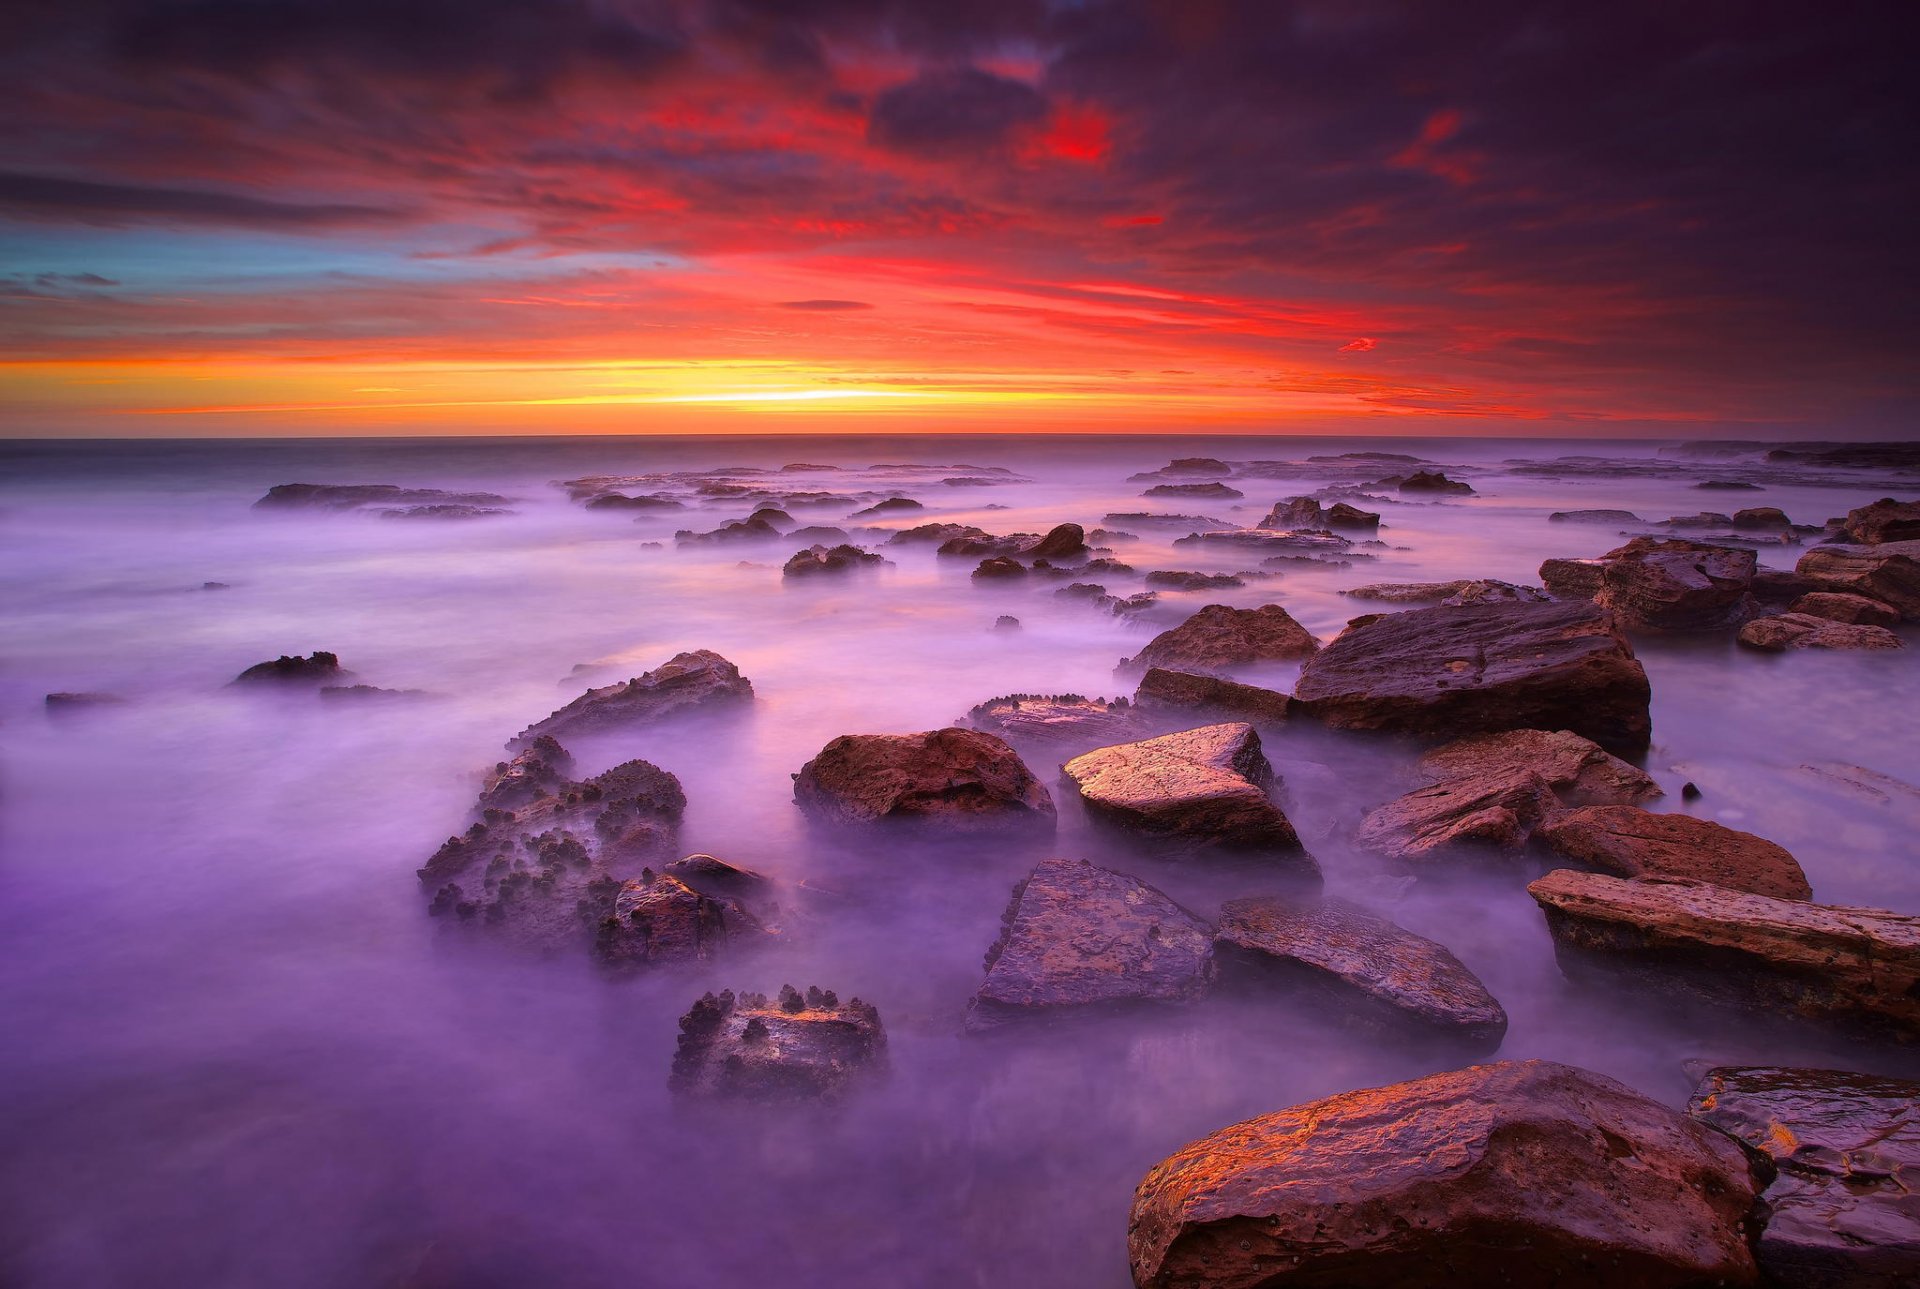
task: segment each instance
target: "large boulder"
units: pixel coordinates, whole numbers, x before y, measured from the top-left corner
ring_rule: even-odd
[[[717,709],[752,700],[753,687],[734,664],[709,649],[680,653],[661,666],[629,680],[591,690],[519,733],[509,745],[523,748],[544,735],[562,739],[648,724],[698,710]]]
[[[1562,970],[1572,978],[1625,976],[1651,990],[1907,1040],[1920,1038],[1920,919],[1880,910],[1819,905],[1732,890],[1706,883],[1673,879],[1628,879],[1559,869],[1531,883],[1529,892],[1544,911]]]
[[[810,986],[804,993],[788,985],[772,1000],[761,994],[708,993],[680,1019],[680,1035],[669,1081],[670,1090],[688,1097],[765,1102],[835,1101],[885,1070],[886,1037],[876,1008],[856,997],[842,1005],[835,993]]]
[[[1753,611],[1749,592],[1758,560],[1752,550],[1679,540],[1639,537],[1602,557],[1604,568],[1595,602],[1614,611],[1621,624],[1628,629],[1655,632],[1685,632],[1717,630],[1740,624]]]
[[[1230,714],[1241,719],[1271,723],[1285,722],[1293,700],[1284,693],[1213,676],[1155,667],[1147,670],[1139,683],[1134,699],[1136,707],[1191,709]]]
[[[1000,936],[986,955],[986,979],[968,1007],[967,1028],[978,1033],[1011,1021],[1101,1014],[1144,1004],[1186,1003],[1201,997],[1213,979],[1211,928],[1158,890],[1138,880],[1079,860],[1047,859],[1014,889]]]
[[[1684,1286],[1752,1286],[1759,1276],[1744,1229],[1756,1192],[1748,1157],[1732,1139],[1604,1076],[1554,1063],[1531,1061],[1480,1065],[1385,1087],[1344,1093],[1239,1123],[1190,1144],[1150,1169],[1134,1194],[1127,1244],[1135,1283],[1153,1289],[1279,1289],[1283,1286],[1413,1288],[1437,1284],[1559,1286],[1563,1289],[1680,1289]]]
[[[1224,605],[1210,605],[1199,610],[1181,624],[1158,635],[1135,657],[1121,661],[1122,670],[1143,671],[1152,667],[1205,672],[1265,662],[1289,661],[1307,657],[1319,649],[1319,642],[1280,605],[1272,604],[1252,609],[1239,609]]]
[[[1742,626],[1737,636],[1738,643],[1752,649],[1768,652],[1779,652],[1791,649],[1891,650],[1905,647],[1900,637],[1883,626],[1850,624],[1799,612],[1791,612],[1754,619]]]
[[[1050,795],[1006,741],[981,731],[950,728],[920,733],[892,735],[844,735],[831,741],[793,777],[796,804],[817,822],[843,825],[918,821],[965,829],[1029,826],[1052,828],[1056,811]]]
[[[1364,1024],[1438,1038],[1482,1052],[1497,1049],[1507,1029],[1507,1015],[1478,978],[1445,947],[1342,900],[1330,898],[1307,902],[1267,896],[1227,901],[1221,908],[1214,949],[1223,983],[1290,988],[1333,1005],[1338,1011]]]
[[[1920,1083],[1842,1071],[1778,1067],[1723,1067],[1708,1071],[1693,1094],[1688,1112],[1770,1157],[1779,1172],[1762,1196],[1769,1215],[1755,1247],[1761,1268],[1775,1283],[1817,1289],[1909,1289],[1920,1282]]]
[[[1769,840],[1707,820],[1681,814],[1655,814],[1631,805],[1598,805],[1571,811],[1552,817],[1536,829],[1533,837],[1554,855],[1571,863],[1620,877],[1666,877],[1691,879],[1780,899],[1808,901],[1813,893],[1802,868],[1792,854]]]
[[[1841,526],[1841,534],[1848,543],[1871,545],[1920,540],[1920,501],[1901,502],[1891,498],[1884,498],[1866,506],[1850,511]]]
[[[1819,545],[1807,551],[1796,564],[1796,572],[1813,583],[1813,589],[1854,594],[1885,603],[1900,612],[1905,619],[1920,618],[1920,539],[1855,545]]]
[[[1645,673],[1610,613],[1595,604],[1576,602],[1543,604],[1511,603],[1418,609],[1361,620],[1308,660],[1295,690],[1296,707],[1337,728],[1378,730],[1444,737],[1511,729],[1567,729],[1617,753],[1644,750],[1650,736],[1649,687]]]
[[[1025,553],[1032,558],[1043,558],[1051,561],[1072,560],[1087,557],[1090,553],[1082,526],[1074,523],[1063,523],[1052,529]]]
[[[1063,767],[1063,776],[1078,792],[1092,816],[1167,850],[1186,852],[1216,849],[1285,856],[1291,865],[1318,873],[1285,815],[1267,795],[1274,776],[1251,724],[1225,723],[1098,749],[1070,760]]]

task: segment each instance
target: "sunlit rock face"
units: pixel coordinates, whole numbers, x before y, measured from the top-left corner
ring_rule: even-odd
[[[979,729],[1008,739],[1048,745],[1087,747],[1145,732],[1146,722],[1127,699],[1108,700],[1073,694],[1012,694],[980,703],[968,711],[967,722]]]
[[[1476,1066],[1390,1086],[1340,1094],[1227,1127],[1176,1152],[1149,1171],[1134,1194],[1127,1244],[1136,1285],[1156,1289],[1277,1289],[1281,1286],[1413,1286],[1434,1284],[1438,1273],[1466,1284],[1556,1285],[1573,1287],[1755,1285],[1760,1277],[1745,1231],[1758,1189],[1746,1154],[1734,1140],[1604,1076],[1558,1063],[1527,1061]]]
[[[1889,605],[1907,619],[1920,618],[1920,540],[1900,540],[1871,544],[1818,546],[1804,554],[1796,566],[1796,572],[1813,584],[1814,589],[1850,593]]]
[[[1703,882],[1666,879],[1627,879],[1560,869],[1530,884],[1529,892],[1545,913],[1562,970],[1575,979],[1616,986],[1623,977],[1643,988],[1900,1041],[1920,1040],[1920,919],[1883,910],[1820,905],[1739,891]]]
[[[1920,1083],[1833,1070],[1774,1067],[1727,1067],[1708,1070],[1693,1094],[1688,1112],[1770,1157],[1779,1171],[1762,1196],[1768,1212],[1755,1249],[1763,1272],[1778,1283],[1820,1289],[1902,1289],[1920,1282]]]
[[[1277,691],[1209,675],[1157,667],[1149,668],[1140,680],[1134,699],[1136,706],[1149,710],[1190,709],[1198,712],[1231,715],[1237,718],[1271,724],[1282,723],[1288,718],[1292,704],[1291,696]]]
[[[1736,890],[1789,900],[1809,900],[1813,894],[1805,873],[1792,854],[1769,840],[1707,820],[1682,814],[1655,814],[1630,805],[1587,807],[1561,814],[1540,826],[1533,835],[1542,847],[1562,860],[1619,877],[1668,877],[1693,879]]]
[[[1825,617],[1798,612],[1755,618],[1741,627],[1737,637],[1741,645],[1765,652],[1778,652],[1797,649],[1896,650],[1905,647],[1900,637],[1883,626],[1837,622]]]
[[[1056,813],[1050,794],[1004,740],[980,731],[950,728],[915,734],[889,735],[845,735],[831,741],[795,775],[794,797],[801,810],[817,823],[844,825],[927,822],[960,829],[1051,828]]]
[[[688,1098],[756,1102],[837,1101],[886,1069],[886,1037],[877,1009],[856,997],[842,1003],[834,992],[810,985],[803,993],[788,984],[775,996],[727,991],[703,996],[680,1020],[680,1035],[668,1086]]]
[[[1138,655],[1121,663],[1121,670],[1138,672],[1153,667],[1205,672],[1218,671],[1257,663],[1296,660],[1314,653],[1320,643],[1281,606],[1272,604],[1253,609],[1238,609],[1222,605],[1205,606],[1180,625],[1156,636]]]
[[[752,699],[752,685],[731,662],[710,650],[699,650],[676,655],[662,666],[630,680],[591,690],[523,731],[512,742],[520,747],[545,734],[564,740],[580,735],[638,726],[699,709],[718,708]]]
[[[1847,542],[1868,545],[1913,541],[1920,538],[1920,501],[1901,502],[1891,498],[1884,498],[1866,506],[1850,510],[1841,526],[1840,534]]]

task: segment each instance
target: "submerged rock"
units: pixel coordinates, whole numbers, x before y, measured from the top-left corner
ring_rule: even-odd
[[[1809,900],[1813,893],[1799,862],[1787,850],[1761,837],[1688,815],[1651,813],[1631,805],[1598,805],[1567,812],[1543,823],[1533,835],[1547,850],[1567,861],[1619,877],[1663,877],[1692,879],[1781,899]]]
[[[1404,493],[1426,493],[1452,495],[1470,495],[1475,491],[1468,483],[1449,479],[1442,471],[1417,471],[1399,482],[1399,490]]]
[[[1574,979],[1629,977],[1637,987],[1905,1040],[1920,1038],[1920,919],[1880,910],[1819,905],[1731,890],[1708,883],[1667,879],[1629,879],[1558,869],[1527,888],[1546,915],[1562,971]]]
[[[1920,1282],[1920,1083],[1842,1071],[1780,1067],[1721,1067],[1708,1071],[1693,1094],[1688,1112],[1771,1158],[1779,1173],[1763,1194],[1768,1217],[1755,1247],[1762,1271],[1776,1283],[1818,1289],[1907,1289]]]
[[[707,993],[683,1016],[669,1086],[677,1094],[700,1098],[770,1102],[838,1100],[885,1069],[886,1037],[876,1008],[856,997],[842,1005],[835,993],[811,986],[803,993],[788,985],[772,1000],[761,994]]]
[[[476,806],[477,811],[513,811],[542,798],[555,796],[572,777],[574,766],[573,756],[552,736],[542,735],[534,738],[511,760],[499,762],[486,778]]]
[[[563,739],[650,723],[698,710],[713,710],[752,700],[753,686],[730,661],[707,649],[680,653],[661,666],[624,682],[592,689],[517,735],[509,746],[523,747],[544,734]]]
[[[1025,553],[1028,557],[1056,561],[1084,558],[1090,553],[1082,526],[1072,523],[1063,523],[1052,529]]]
[[[231,684],[237,685],[319,685],[336,683],[351,674],[343,669],[334,652],[316,651],[308,657],[283,655],[271,661],[253,665],[241,672]]]
[[[775,934],[743,901],[765,893],[766,880],[708,856],[696,856],[669,866],[665,872],[644,871],[640,877],[621,884],[610,911],[595,930],[594,957],[606,966],[621,967],[704,960],[728,949],[736,942],[765,941]]]
[[[673,498],[656,495],[629,495],[613,492],[592,497],[584,503],[585,508],[595,510],[622,510],[645,511],[678,510],[686,508],[684,503]]]
[[[1192,671],[1208,671],[1265,662],[1293,660],[1309,656],[1319,648],[1319,642],[1280,605],[1272,604],[1253,609],[1239,609],[1224,605],[1210,605],[1199,610],[1181,624],[1158,635],[1135,657],[1121,661],[1121,670],[1142,671],[1152,667]]]
[[[859,518],[880,517],[898,513],[918,511],[925,509],[924,504],[914,499],[898,496],[885,499],[859,510],[853,511],[849,518]]]
[[[1355,839],[1361,846],[1403,861],[1421,861],[1433,857],[1449,857],[1464,848],[1510,855],[1521,854],[1533,830],[1559,805],[1548,783],[1530,769],[1511,772],[1452,778],[1411,792],[1372,811],[1362,822]]]
[[[1213,977],[1210,927],[1157,890],[1139,880],[1077,860],[1047,859],[1014,889],[999,938],[986,954],[986,979],[968,1007],[967,1028],[978,1033],[1011,1021],[1103,1013],[1143,1004],[1189,1003],[1203,995]]]
[[[853,825],[883,822],[929,821],[947,828],[1053,827],[1055,811],[1051,796],[1006,741],[976,730],[949,728],[921,733],[893,735],[843,735],[831,741],[795,775],[794,799],[805,814],[821,823]]]
[[[1813,583],[1813,589],[1850,593],[1885,603],[1901,613],[1904,619],[1920,618],[1920,539],[1857,545],[1818,545],[1799,558],[1796,572]]]
[[[1325,1098],[1234,1125],[1186,1146],[1150,1169],[1134,1194],[1127,1245],[1136,1285],[1156,1289],[1278,1289],[1282,1286],[1425,1286],[1456,1279],[1463,1285],[1553,1285],[1573,1289],[1678,1289],[1700,1285],[1753,1286],[1759,1277],[1744,1229],[1757,1190],[1746,1154],[1728,1137],[1601,1075],[1545,1061],[1493,1063]]]
[[[1347,528],[1368,531],[1378,530],[1381,514],[1361,510],[1344,501],[1325,507],[1314,497],[1298,496],[1277,504],[1259,524],[1259,528],[1279,530]]]
[[[1143,675],[1134,698],[1135,706],[1161,708],[1186,708],[1227,713],[1250,720],[1277,723],[1286,721],[1293,699],[1283,693],[1214,676],[1153,667]]]
[[[1791,519],[1777,507],[1756,507],[1736,511],[1732,517],[1732,527],[1737,530],[1767,530],[1786,529],[1791,527]]]
[[[45,710],[49,716],[60,717],[107,707],[125,706],[128,700],[122,696],[104,692],[85,692],[63,691],[45,694],[43,702]]]
[[[1340,899],[1295,902],[1270,896],[1229,901],[1222,906],[1214,947],[1223,983],[1293,987],[1344,1010],[1355,1010],[1361,1022],[1443,1038],[1480,1052],[1498,1048],[1507,1030],[1508,1016],[1478,978],[1445,947]]]
[[[1040,742],[1077,744],[1084,746],[1142,733],[1143,721],[1126,698],[1111,701],[1074,694],[1043,695],[1014,693],[975,706],[968,712],[968,724],[1004,738],[1019,738]]]
[[[1144,580],[1147,586],[1184,591],[1237,588],[1245,586],[1245,579],[1235,574],[1212,574],[1190,571],[1157,570],[1147,573]]]
[[[675,533],[676,544],[682,546],[697,546],[774,540],[781,536],[780,528],[764,519],[750,519],[730,523],[711,531],[680,530]]]
[[[1203,483],[1163,484],[1150,487],[1141,495],[1152,497],[1186,497],[1229,500],[1243,498],[1245,493],[1221,482]]]
[[[824,545],[815,545],[792,555],[783,567],[783,577],[790,578],[850,572],[865,568],[880,567],[888,562],[881,556],[851,545],[839,545],[830,548]]]
[[[1017,560],[1009,557],[995,557],[984,560],[976,567],[971,576],[975,580],[1010,580],[1023,578],[1028,575],[1028,569]]]
[[[1905,647],[1901,638],[1883,626],[1850,624],[1799,612],[1755,618],[1740,629],[1737,639],[1741,645],[1761,651],[1776,652],[1792,649],[1891,650]]]
[[[274,486],[253,504],[255,509],[315,509],[345,511],[372,505],[397,506],[484,508],[505,505],[509,499],[501,495],[483,492],[458,492],[429,488],[407,488],[389,484],[345,485],[290,483]]]
[[[1642,522],[1639,516],[1631,511],[1615,509],[1583,509],[1578,510],[1555,512],[1549,515],[1549,520],[1553,522],[1598,523],[1637,523]]]
[[[1537,604],[1512,603],[1420,609],[1383,615],[1351,627],[1307,661],[1295,690],[1296,707],[1336,728],[1376,730],[1445,737],[1512,729],[1567,729],[1617,753],[1643,750],[1651,733],[1647,676],[1608,611],[1589,603]]]
[[[946,522],[935,522],[895,532],[888,540],[888,545],[915,544],[938,544],[958,539],[990,539],[991,535],[984,530],[972,525]]]

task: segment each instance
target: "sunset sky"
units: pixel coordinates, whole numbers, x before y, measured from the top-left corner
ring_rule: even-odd
[[[118,435],[903,429],[1128,430],[1884,435],[1911,431],[1920,406],[1913,5],[1834,3],[1235,3],[1074,0],[662,0],[9,0],[0,29],[0,434]]]

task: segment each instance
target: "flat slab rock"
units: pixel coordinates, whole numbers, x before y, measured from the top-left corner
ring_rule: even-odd
[[[1482,1052],[1497,1049],[1506,1033],[1508,1016],[1479,979],[1445,947],[1342,900],[1293,901],[1267,896],[1226,901],[1221,910],[1214,948],[1223,983],[1287,985],[1328,999],[1359,1022],[1451,1040]]]
[[[1534,838],[1546,849],[1568,862],[1619,877],[1666,877],[1691,879],[1784,900],[1811,900],[1812,891],[1802,867],[1791,853],[1764,838],[1689,815],[1652,813],[1630,805],[1602,805],[1573,810],[1550,819],[1535,829]]]
[[[1131,834],[1179,851],[1218,849],[1285,856],[1291,866],[1317,874],[1317,867],[1301,848],[1297,834],[1283,812],[1267,796],[1274,777],[1253,726],[1235,721],[1094,750],[1065,763],[1062,773],[1082,797],[1091,815]]]
[[[1659,797],[1664,792],[1646,772],[1614,756],[1594,742],[1568,730],[1518,729],[1472,736],[1433,749],[1422,756],[1417,768],[1438,780],[1525,771],[1538,775],[1569,805],[1632,803]]]
[[[1344,1093],[1239,1123],[1190,1144],[1153,1167],[1137,1187],[1129,1219],[1128,1248],[1135,1284],[1152,1289],[1273,1289],[1303,1286],[1551,1285],[1574,1289],[1673,1289],[1698,1285],[1753,1286],[1759,1281],[1754,1257],[1742,1230],[1757,1189],[1745,1154],[1732,1139],[1605,1076],[1547,1061],[1484,1064],[1385,1087]]]
[[[1883,626],[1840,622],[1799,611],[1753,619],[1740,628],[1737,639],[1741,645],[1766,652],[1776,652],[1794,649],[1889,650],[1904,648],[1904,643],[1898,635]]]
[[[1006,741],[982,731],[948,728],[921,733],[890,735],[845,735],[831,741],[795,775],[794,799],[805,814],[820,823],[855,825],[885,822],[933,822],[948,828],[979,829],[1031,826],[1052,828],[1056,811],[1051,796]]]
[[[1210,605],[1199,610],[1183,623],[1156,636],[1137,656],[1121,661],[1121,670],[1140,671],[1153,667],[1204,672],[1265,662],[1296,660],[1314,654],[1320,643],[1280,605],[1267,605],[1252,609],[1238,609],[1224,605]]]
[[[1920,1038],[1920,919],[1875,909],[1827,906],[1736,891],[1701,882],[1666,879],[1627,879],[1560,869],[1535,881],[1527,889],[1545,913],[1562,970],[1573,979],[1627,976],[1640,986],[1688,998],[1797,1018],[1865,1034],[1908,1041]]]
[[[752,700],[752,686],[735,665],[713,651],[699,650],[678,654],[660,667],[623,682],[591,690],[515,736],[509,746],[524,746],[543,735],[562,739],[649,723],[695,710],[725,706]]]
[[[1815,1289],[1902,1289],[1920,1283],[1920,1083],[1842,1071],[1783,1067],[1724,1067],[1709,1071],[1694,1092],[1688,1112],[1772,1158],[1780,1171],[1763,1195],[1770,1213],[1756,1245],[1760,1266],[1776,1282]]]
[[[1144,732],[1145,722],[1127,699],[1109,700],[1070,694],[1051,695],[1016,694],[999,697],[973,707],[968,714],[968,724],[1001,737],[1054,744],[1076,744],[1083,747]]]
[[[1182,1004],[1204,995],[1213,978],[1212,928],[1146,882],[1078,860],[1048,859],[1016,887],[1003,919],[1002,934],[986,955],[986,978],[970,1004],[965,1027],[977,1033],[1016,1021],[1102,1013],[1145,1004]]]
[[[1589,602],[1533,604],[1509,603],[1421,609],[1383,615],[1352,626],[1307,661],[1295,690],[1296,707],[1334,727],[1449,737],[1511,729],[1568,729],[1615,753],[1644,750],[1650,736],[1649,685],[1644,671],[1609,612]]]
[[[1858,545],[1819,545],[1806,552],[1796,564],[1796,572],[1814,584],[1814,589],[1859,595],[1891,606],[1906,619],[1920,618],[1920,540],[1904,540]]]
[[[1140,681],[1133,701],[1138,708],[1184,708],[1225,713],[1246,719],[1280,724],[1287,719],[1292,705],[1292,697],[1277,691],[1213,676],[1155,667],[1149,668]]]
[[[855,997],[843,1004],[833,992],[810,986],[804,993],[785,985],[777,997],[728,991],[703,996],[680,1020],[680,1035],[669,1082],[670,1090],[688,1097],[763,1102],[835,1101],[885,1069],[886,1037],[876,1008]]]

